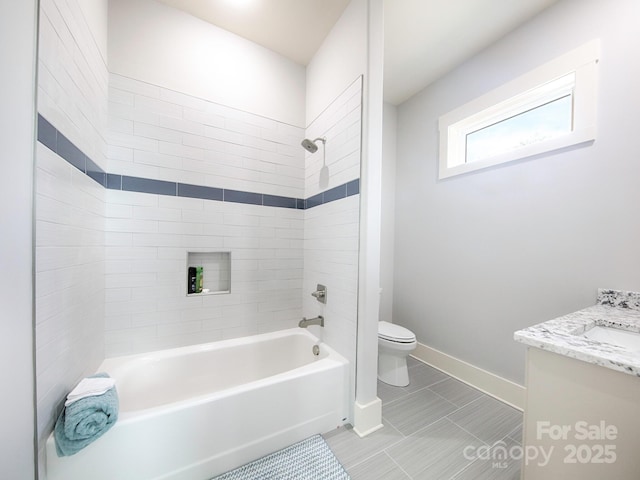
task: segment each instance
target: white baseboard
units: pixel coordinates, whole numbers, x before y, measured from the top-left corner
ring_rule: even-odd
[[[355,401],[354,410],[354,415],[353,430],[357,433],[359,437],[364,437],[378,430],[383,427],[382,420],[382,402],[377,396],[375,400],[364,405],[363,405]]]
[[[525,397],[525,387],[456,358],[425,345],[418,343],[417,347],[412,356],[417,359],[495,398],[523,412]]]

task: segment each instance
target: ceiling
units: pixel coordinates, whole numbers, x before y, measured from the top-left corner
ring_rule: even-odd
[[[385,101],[397,105],[406,100],[440,77],[516,28],[558,0],[384,0],[385,33],[385,58],[384,75]]]
[[[403,102],[440,77],[558,0],[384,0],[385,30],[385,74],[385,101],[397,105]],[[307,65],[348,4],[349,0],[161,0],[161,2],[184,11],[272,50],[302,65]]]
[[[351,0],[158,0],[165,4],[181,10],[274,51],[302,65],[307,65]]]

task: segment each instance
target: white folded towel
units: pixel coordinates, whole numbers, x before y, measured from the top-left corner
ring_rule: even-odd
[[[83,398],[94,396],[102,395],[115,386],[115,381],[113,378],[103,377],[92,377],[88,378],[85,378],[79,382],[77,386],[69,393],[65,402],[65,407]]]

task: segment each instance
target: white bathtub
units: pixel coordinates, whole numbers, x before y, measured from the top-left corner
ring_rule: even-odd
[[[153,479],[205,480],[317,433],[324,433],[344,423],[348,412],[348,362],[306,330],[297,328],[273,333],[105,360],[98,371],[105,371],[115,378],[120,402],[119,421],[100,438],[74,456],[57,458],[53,437],[48,438],[46,450],[47,480],[144,480]],[[311,350],[318,343],[321,353],[316,357]]]

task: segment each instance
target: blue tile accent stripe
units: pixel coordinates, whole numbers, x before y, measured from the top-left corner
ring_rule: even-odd
[[[201,186],[195,185],[184,184],[178,183],[178,191],[177,195],[182,197],[186,197],[204,199],[212,200],[223,201],[223,189],[218,188]]]
[[[39,113],[38,118],[38,141],[101,185],[108,189],[211,200],[304,210],[354,195],[359,194],[359,178],[304,199],[264,194],[188,184],[108,173],[104,171],[43,117]]]
[[[106,180],[107,174],[96,164],[43,117],[39,113],[38,118],[37,135],[38,141],[78,169],[103,186],[107,186]]]
[[[128,191],[174,196],[177,196],[177,183],[152,179],[127,176],[122,176],[122,191]]]
[[[263,195],[257,193],[240,191],[224,189],[223,194],[223,201],[229,202],[259,205],[263,205]]]

